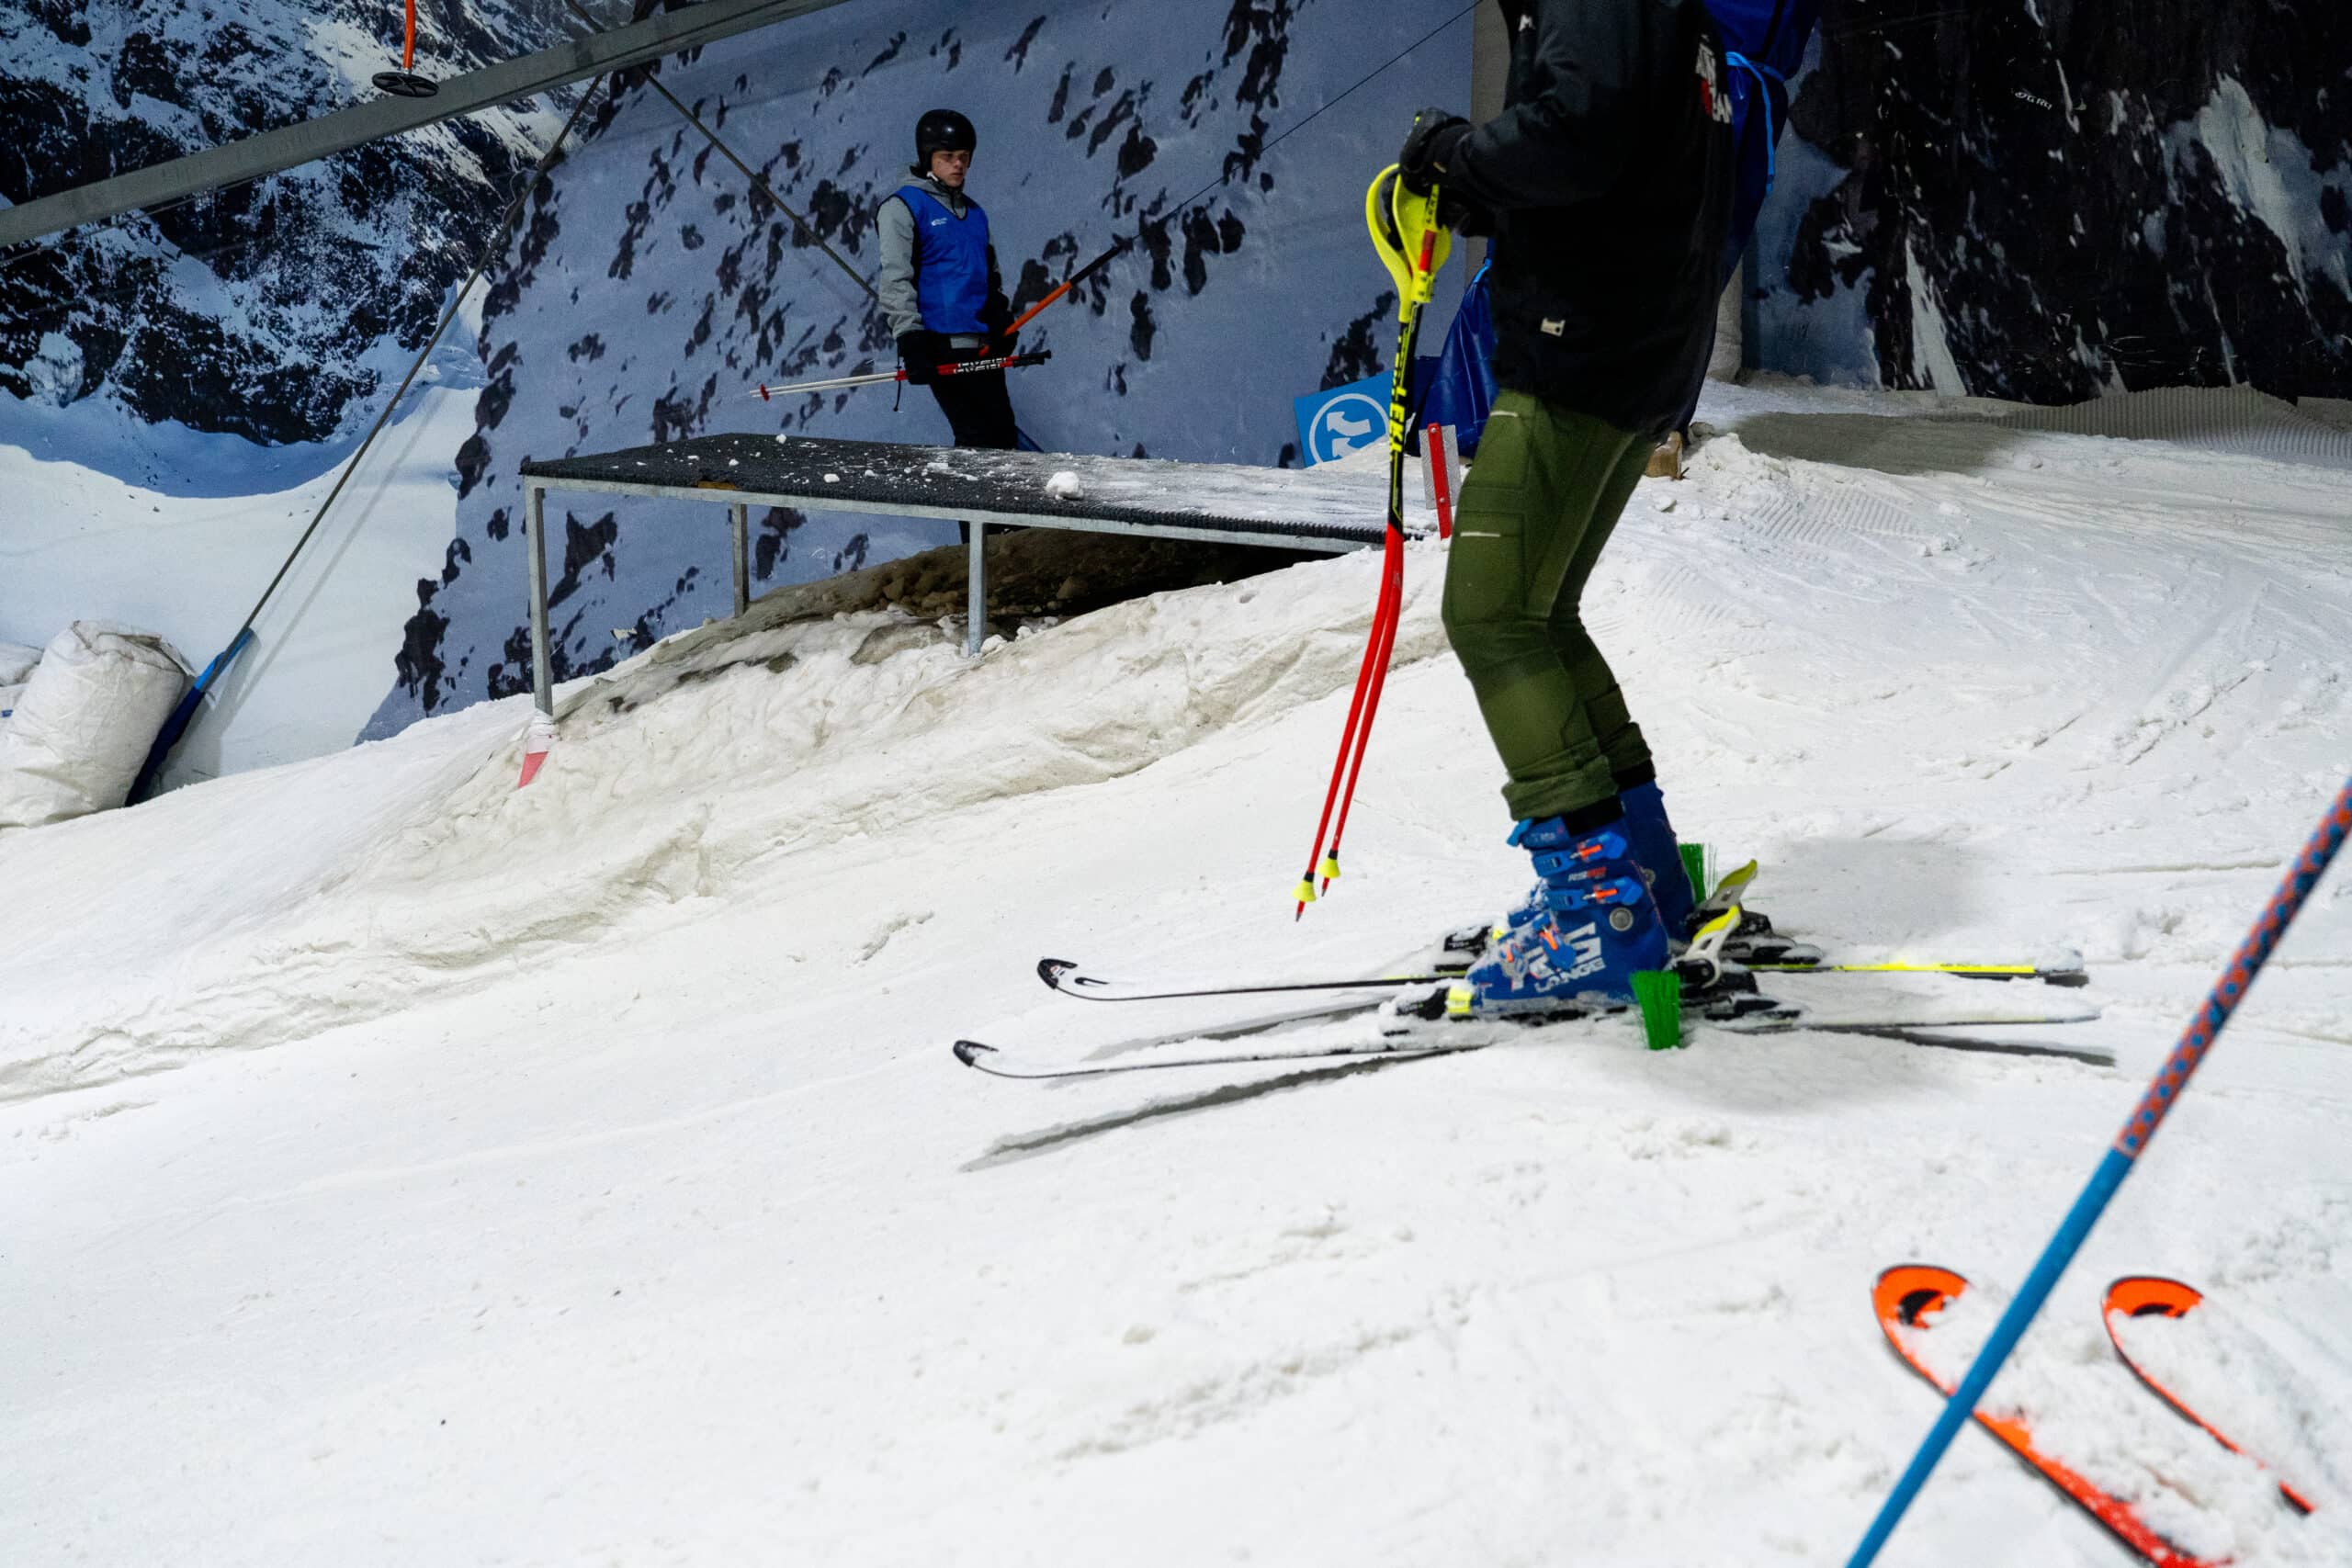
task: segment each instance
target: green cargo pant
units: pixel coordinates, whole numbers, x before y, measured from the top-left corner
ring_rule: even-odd
[[[1507,390],[1498,397],[1459,499],[1443,597],[1443,621],[1510,776],[1503,795],[1515,818],[1536,819],[1574,812],[1613,797],[1621,784],[1651,776],[1650,755],[1610,669],[1581,624],[1580,594],[1627,499],[1644,472],[1652,442],[1525,394]]]

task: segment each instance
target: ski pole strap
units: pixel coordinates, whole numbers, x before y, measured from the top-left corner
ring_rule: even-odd
[[[2150,1142],[2223,1027],[2352,829],[2352,779],[2348,781],[2273,896],[2256,923],[2194,1017],[2116,1141],[2114,1150],[2127,1159],[2135,1159]]]
[[[1776,146],[1770,82],[1778,81],[1786,91],[1786,81],[1781,73],[1767,65],[1760,64],[1740,52],[1726,51],[1725,61],[1735,68],[1745,69],[1756,77],[1763,107],[1767,152],[1767,176],[1764,194],[1769,197],[1776,177]]]

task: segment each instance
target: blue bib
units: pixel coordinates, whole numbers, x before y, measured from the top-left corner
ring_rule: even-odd
[[[989,298],[989,224],[983,209],[967,198],[965,215],[960,219],[926,189],[909,184],[897,193],[912,213],[915,226],[914,262],[920,308],[924,327],[931,332],[954,334],[982,334],[988,330],[980,316]]]

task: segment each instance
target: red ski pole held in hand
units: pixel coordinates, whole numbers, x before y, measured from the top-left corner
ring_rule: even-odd
[[[1403,467],[1410,414],[1411,370],[1421,310],[1430,299],[1434,276],[1448,254],[1451,235],[1437,222],[1438,189],[1419,197],[1406,188],[1395,164],[1374,177],[1365,197],[1367,223],[1375,245],[1399,288],[1399,335],[1388,416],[1389,471],[1382,578],[1363,659],[1304,875],[1295,891],[1295,920],[1318,895],[1317,877],[1325,890],[1340,874],[1339,851],[1381,695],[1401,613],[1403,577]],[[1339,822],[1325,851],[1325,829],[1331,827],[1335,804]]]

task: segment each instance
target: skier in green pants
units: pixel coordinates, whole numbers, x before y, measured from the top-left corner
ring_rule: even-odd
[[[1498,336],[1492,365],[1500,389],[1459,502],[1443,602],[1444,622],[1509,774],[1504,799],[1518,822],[1510,841],[1531,852],[1539,883],[1448,1000],[1456,1014],[1538,1013],[1577,1006],[1580,997],[1630,1001],[1634,971],[1664,968],[1693,904],[1647,747],[1606,660],[1583,626],[1578,604],[1587,581],[1657,442],[1674,423],[1704,377],[1733,185],[1733,150],[1721,44],[1702,0],[1499,0],[1514,42],[1504,112],[1481,127],[1438,109],[1419,114],[1398,163],[1408,189],[1440,192],[1439,221],[1462,232],[1494,236],[1490,293]]]

